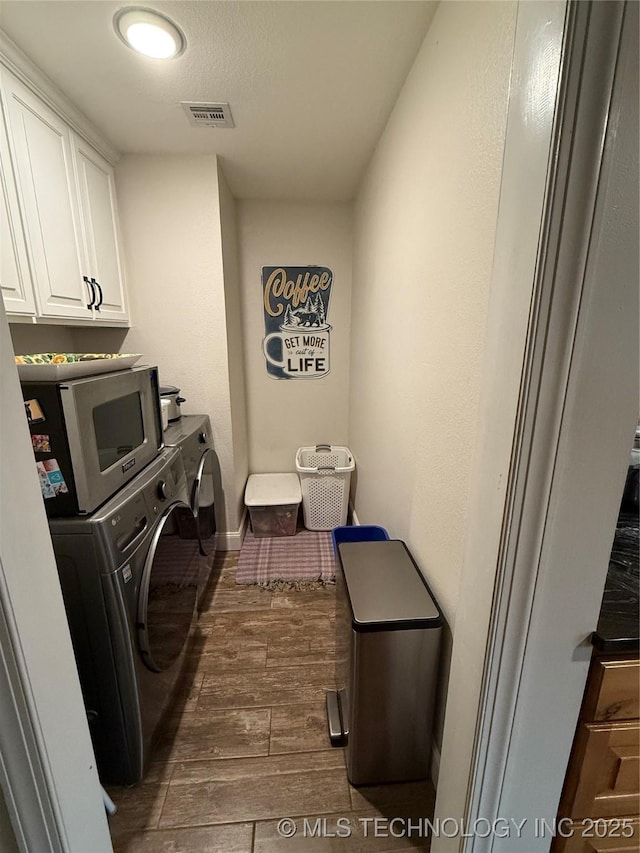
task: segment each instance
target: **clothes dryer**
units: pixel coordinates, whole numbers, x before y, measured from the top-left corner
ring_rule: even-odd
[[[214,488],[215,472],[218,464],[214,448],[211,424],[208,415],[183,415],[179,420],[171,424],[164,433],[164,442],[166,447],[176,447],[180,449],[185,469],[191,513],[182,512],[177,515],[181,535],[186,538],[192,538],[197,540],[202,558],[200,562],[199,585],[199,602],[202,603],[212,565],[212,560],[215,550],[215,534],[216,530]]]
[[[195,615],[197,599],[198,542],[180,537],[177,515],[189,507],[183,461],[178,449],[167,449],[122,490],[90,517],[50,519],[50,527],[61,586],[99,773],[103,783],[132,784],[140,781],[148,763],[154,738],[163,715],[170,710]]]

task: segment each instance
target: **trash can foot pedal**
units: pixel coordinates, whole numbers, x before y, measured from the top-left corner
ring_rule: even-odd
[[[328,691],[326,694],[326,705],[329,733],[332,746],[343,746],[343,736],[337,691]]]

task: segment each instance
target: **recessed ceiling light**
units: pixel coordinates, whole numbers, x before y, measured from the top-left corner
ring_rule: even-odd
[[[163,15],[153,10],[139,7],[126,7],[119,10],[114,17],[114,29],[123,42],[136,51],[148,57],[159,59],[166,59],[175,58],[183,52],[186,46],[186,40],[180,29],[169,19]]]

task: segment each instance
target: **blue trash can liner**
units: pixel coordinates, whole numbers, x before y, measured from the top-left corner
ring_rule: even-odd
[[[380,541],[388,540],[389,536],[386,529],[377,525],[354,525],[352,526],[341,526],[337,527],[332,530],[332,539],[334,554],[337,555],[337,550],[339,545],[345,542]]]

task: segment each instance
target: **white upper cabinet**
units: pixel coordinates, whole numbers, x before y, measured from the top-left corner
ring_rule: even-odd
[[[26,246],[30,258],[36,316],[43,319],[64,319],[91,323],[126,324],[128,319],[118,238],[117,215],[112,166],[74,132],[63,119],[11,73],[2,68],[1,77],[2,100],[7,124],[9,145],[15,171],[18,202],[21,208]],[[5,171],[11,166],[2,154]],[[6,303],[7,312],[12,313],[12,307]]]
[[[87,268],[79,238],[81,234],[77,197],[73,191],[75,183],[69,130],[61,119],[15,78],[3,71],[2,86],[5,100],[10,140],[14,154],[18,187],[23,207],[27,242],[32,260],[35,290],[40,314],[47,317],[92,317],[91,309],[87,307],[92,293],[83,280],[83,273]]]
[[[126,321],[127,316],[123,278],[123,266],[120,250],[113,167],[78,135],[72,134],[73,147],[78,177],[80,205],[87,249],[91,283],[96,291],[93,309],[100,319]]]
[[[35,315],[36,308],[33,293],[32,283],[13,173],[4,126],[0,123],[0,281],[5,307],[8,313],[29,316]]]

